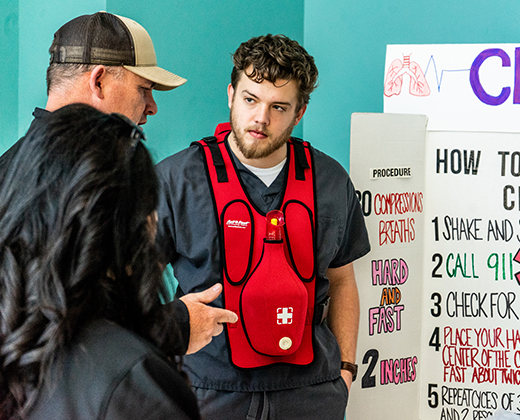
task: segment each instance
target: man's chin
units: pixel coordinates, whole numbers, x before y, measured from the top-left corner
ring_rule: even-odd
[[[240,150],[243,156],[247,159],[258,159],[262,157],[263,157],[261,153],[257,152],[259,151],[255,149],[256,150],[244,149],[240,149]]]
[[[243,156],[247,159],[257,159],[256,155],[261,154],[261,150],[260,141],[253,138],[254,139],[243,139],[239,142],[237,142],[237,146]]]

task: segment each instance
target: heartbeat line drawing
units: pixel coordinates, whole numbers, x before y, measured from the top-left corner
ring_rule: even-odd
[[[465,72],[469,72],[471,69],[441,70],[440,78],[434,57],[431,55],[424,72],[420,65],[410,59],[411,55],[403,55],[403,60],[397,59],[393,60],[388,70],[385,78],[384,95],[388,97],[401,94],[401,90],[404,83],[405,76],[410,79],[409,84],[409,93],[418,97],[425,97],[430,95],[431,91],[426,78],[431,64],[434,71],[437,87],[437,91],[440,92],[444,73]]]

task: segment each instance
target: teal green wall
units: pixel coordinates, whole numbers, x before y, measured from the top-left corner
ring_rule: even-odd
[[[54,32],[65,22],[79,15],[104,9],[107,3],[103,0],[83,0],[75,2],[68,0],[18,0],[18,25],[19,31],[18,48],[18,58],[19,68],[17,92],[18,100],[17,136],[11,139],[11,145],[20,136],[25,133],[32,119],[32,113],[35,106],[45,107],[46,101],[46,85],[45,80],[49,57],[48,50],[53,39]],[[0,72],[4,72],[4,63],[0,63]],[[16,49],[12,48],[11,54],[16,53]],[[3,92],[4,86],[0,86]]]
[[[465,0],[432,2],[423,0],[406,0],[362,2],[353,0],[219,0],[150,0],[146,2],[131,0],[1,0],[0,65],[0,122],[2,129],[0,153],[26,131],[34,106],[46,106],[45,71],[48,61],[48,50],[54,31],[66,21],[78,15],[103,10],[133,18],[145,26],[154,40],[159,64],[187,78],[187,84],[171,92],[157,92],[155,96],[159,107],[158,115],[150,118],[145,130],[149,138],[148,145],[155,159],[159,160],[188,145],[191,141],[212,133],[214,126],[228,118],[226,92],[231,66],[230,55],[241,42],[255,35],[267,33],[284,33],[300,41],[316,59],[320,72],[320,85],[313,95],[307,113],[294,134],[304,137],[349,167],[350,116],[354,112],[382,112],[385,50],[387,44],[410,43],[520,43],[520,2],[516,0]]]
[[[297,0],[224,0],[213,1],[205,0],[148,0],[145,7],[142,2],[123,0],[107,0],[107,8],[110,12],[127,16],[138,21],[148,30],[153,40],[160,65],[188,79],[186,84],[171,92],[157,92],[155,96],[159,109],[158,115],[151,118],[145,129],[149,140],[149,148],[156,159],[159,160],[187,146],[193,141],[212,134],[217,124],[228,120],[229,114],[226,91],[232,67],[231,55],[241,43],[254,36],[266,33],[285,33],[303,43],[303,0]]]
[[[2,128],[2,134],[0,137],[0,149],[5,150],[11,143],[11,139],[18,137],[17,136],[18,104],[18,0],[2,0],[0,19],[1,24],[0,31],[0,65],[0,90],[2,99],[0,102],[0,125]]]
[[[498,43],[520,43],[520,2],[516,0],[444,0],[432,1],[418,0],[370,1],[342,0],[305,0],[304,35],[304,45],[315,57],[320,73],[320,86],[314,93],[305,118],[304,137],[339,160],[348,168],[349,162],[350,120],[352,112],[383,112],[383,93],[386,44]]]
[[[48,52],[55,30],[73,17],[102,10],[132,18],[142,24],[149,32],[154,42],[159,65],[188,79],[185,85],[170,92],[156,92],[155,96],[159,109],[158,115],[151,117],[144,128],[148,138],[147,146],[157,161],[187,146],[193,141],[212,134],[216,125],[229,119],[226,92],[232,66],[230,55],[240,43],[253,36],[268,33],[284,33],[303,43],[303,0],[263,0],[232,0],[220,1],[198,0],[149,0],[145,2],[134,0],[83,0],[75,2],[68,0],[1,0],[0,13],[4,22],[0,46],[3,58],[0,62],[0,90],[3,102],[0,108],[0,122],[3,128],[3,135],[0,142],[1,153],[26,132],[32,118],[31,114],[35,106],[45,107],[46,101],[45,73],[49,57]],[[295,134],[302,136],[302,128],[298,127]]]

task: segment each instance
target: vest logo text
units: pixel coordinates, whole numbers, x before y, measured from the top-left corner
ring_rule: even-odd
[[[226,222],[226,226],[232,228],[245,229],[250,225],[250,221],[246,222],[238,220],[229,220]]]

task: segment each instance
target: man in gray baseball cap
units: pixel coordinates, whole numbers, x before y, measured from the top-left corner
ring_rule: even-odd
[[[66,105],[74,103],[82,103],[90,105],[105,113],[121,113],[137,124],[146,124],[148,116],[153,115],[158,111],[153,96],[153,90],[171,90],[185,83],[185,79],[158,66],[153,43],[148,33],[139,23],[127,18],[104,12],[99,12],[94,14],[80,16],[66,23],[55,33],[53,42],[49,50],[51,55],[50,64],[47,70],[47,89],[48,99],[45,109],[36,108],[33,114],[35,121]],[[196,352],[211,341],[212,337],[220,334],[223,330],[223,322],[237,322],[237,315],[230,311],[206,305],[218,297],[222,287],[214,287],[198,293],[187,294],[179,300],[174,301],[175,314],[184,336],[178,350],[179,354]],[[22,137],[5,153],[0,157],[0,189],[3,184],[6,169],[26,138]]]
[[[120,112],[139,124],[146,124],[147,116],[157,113],[157,106],[152,95],[152,89],[165,91],[173,89],[185,83],[186,79],[158,67],[153,43],[147,31],[138,23],[130,19],[103,12],[77,17],[64,25],[55,33],[53,42],[49,51],[51,55],[47,76],[48,100],[46,110],[52,111],[72,101],[86,103],[104,112]]]

